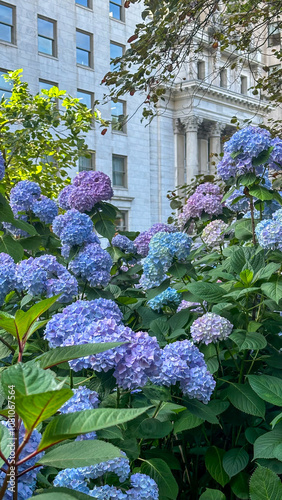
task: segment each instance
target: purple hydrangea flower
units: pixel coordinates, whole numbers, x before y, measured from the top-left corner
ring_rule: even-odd
[[[229,225],[225,224],[222,220],[215,220],[211,222],[204,228],[201,238],[206,245],[211,247],[220,245],[224,243],[224,233],[227,229]]]
[[[177,312],[179,312],[182,310],[189,308],[191,311],[192,312],[198,312],[202,313],[204,312],[202,307],[200,303],[187,301],[186,300],[182,300],[178,308],[177,307]]]
[[[4,302],[6,295],[15,289],[16,285],[16,266],[12,257],[5,253],[0,253],[0,304],[1,306]]]
[[[58,215],[58,209],[57,205],[55,201],[45,196],[41,195],[40,199],[34,202],[32,206],[32,211],[40,220],[42,222],[46,224],[51,224],[56,216]]]
[[[13,235],[14,237],[19,238],[29,237],[31,235],[25,231],[19,228],[16,228],[12,223],[2,222],[3,226],[7,232]],[[18,219],[24,222],[27,222],[28,220],[28,216],[24,214],[16,214],[18,213],[14,214],[15,219]]]
[[[33,296],[42,295],[46,295],[47,298],[58,294],[62,294],[58,301],[62,303],[71,302],[78,291],[78,285],[76,280],[67,270],[63,265],[59,264],[54,256],[50,255],[42,255],[42,256],[35,258],[30,257],[29,259],[23,261],[18,265],[16,270],[17,288],[20,291],[24,291]]]
[[[46,326],[45,337],[48,341],[51,347],[55,347],[63,345],[63,342],[71,336],[74,335],[80,338],[87,326],[105,318],[114,319],[119,325],[122,320],[122,314],[115,302],[101,298],[90,301],[79,300],[63,309],[63,311],[54,315]]]
[[[160,312],[164,306],[169,306],[173,308],[177,308],[179,305],[181,301],[181,294],[177,292],[178,291],[170,287],[168,287],[165,291],[160,294],[156,296],[152,299],[148,301],[148,306],[153,310]]]
[[[102,249],[100,245],[94,243],[86,245],[70,263],[69,267],[76,276],[84,281],[88,281],[91,287],[102,286],[106,286],[109,282],[111,277],[110,273],[113,263],[112,258],[106,250]]]
[[[282,140],[278,137],[277,137],[273,139],[272,138],[271,145],[273,149],[270,155],[269,162],[269,168],[274,170],[281,169],[282,163]]]
[[[12,189],[10,195],[10,204],[15,216],[16,212],[28,211],[32,210],[32,207],[35,201],[39,199],[41,192],[40,186],[36,182],[26,181],[21,181],[16,184]]]
[[[157,377],[150,380],[157,385],[163,385],[167,386],[174,385],[178,382],[183,393],[191,398],[195,398],[205,403],[208,402],[215,386],[215,382],[212,376],[208,371],[204,360],[204,356],[194,344],[187,340],[177,341],[171,344],[165,346],[162,352],[162,367]]]
[[[159,500],[159,492],[158,487],[155,481],[147,475],[139,473],[131,475],[130,481],[133,488],[127,491],[128,496],[128,500]]]
[[[1,152],[0,153],[0,181],[4,178],[5,174],[5,164],[3,156]]]
[[[190,218],[197,218],[201,217],[204,212],[210,215],[219,215],[222,211],[222,205],[221,201],[223,197],[218,186],[207,182],[198,186],[195,191],[193,195],[190,196],[182,212],[179,216],[179,221],[183,226]]]
[[[123,235],[117,234],[112,240],[112,245],[118,248],[127,253],[136,253],[136,248],[133,242],[127,237]]]
[[[58,199],[58,203],[61,208],[65,210],[69,210],[71,207],[69,204],[69,197],[73,190],[74,191],[76,189],[75,186],[71,185],[67,185],[66,187],[62,189],[62,190],[59,194]]]
[[[214,313],[207,313],[202,316],[196,319],[191,326],[190,330],[192,338],[195,343],[199,343],[201,342],[207,345],[211,343],[226,339],[232,332],[233,326],[230,321],[223,317]]]
[[[54,219],[53,224],[53,231],[60,239],[64,245],[74,246],[75,245],[82,245],[91,235],[93,231],[93,223],[89,216],[85,214],[81,214],[78,210],[71,209],[63,215],[59,215]]]
[[[159,232],[168,232],[168,233],[177,231],[177,228],[174,226],[162,223],[157,223],[152,226],[149,230],[141,232],[136,239],[135,238],[134,244],[137,250],[137,252],[140,256],[145,257],[148,255],[149,249],[149,244],[153,236]]]
[[[69,399],[60,409],[60,413],[66,414],[89,409],[94,409],[98,408],[99,401],[97,392],[89,390],[84,386],[80,386],[76,389],[73,388],[74,396]],[[77,436],[76,441],[87,440],[96,438],[96,433],[95,431]]]

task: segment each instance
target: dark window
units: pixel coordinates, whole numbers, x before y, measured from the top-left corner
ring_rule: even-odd
[[[241,76],[241,93],[243,94],[247,94],[248,88],[248,81],[246,76]]]
[[[110,0],[109,4],[110,10],[110,16],[114,18],[119,20],[123,20],[123,11],[122,0]]]
[[[77,29],[76,34],[76,44],[77,64],[78,64],[89,67],[92,67],[92,35],[88,33],[83,32]]]
[[[113,185],[119,187],[127,187],[127,174],[126,161],[126,157],[118,155],[113,155],[112,160],[113,181]]]
[[[91,8],[91,0],[75,0],[76,2],[76,4],[89,8]]]
[[[119,210],[118,213],[118,215],[115,221],[115,225],[117,230],[120,231],[128,231],[128,211],[124,210]]]
[[[205,76],[205,62],[203,61],[198,61],[197,64],[197,78],[200,80],[204,80]]]
[[[90,156],[91,157],[83,157],[85,156],[80,157],[78,162],[79,172],[84,171],[96,170],[95,169],[95,153],[93,152],[89,152]]]
[[[7,72],[3,70],[0,69],[0,100],[4,97],[9,100],[12,94],[12,89],[13,85],[12,82],[8,82],[4,79],[4,75],[7,75]]]
[[[272,23],[268,25],[268,46],[270,47],[278,45],[280,45],[280,25],[277,23]]]
[[[79,98],[81,103],[87,106],[87,108],[92,109],[93,103],[93,93],[77,89],[77,98]]]
[[[1,3],[0,4],[0,40],[12,43],[15,43],[15,7],[8,6],[7,4]]]
[[[52,56],[56,56],[56,21],[48,20],[44,18],[38,17],[38,52]]]
[[[111,71],[119,71],[120,67],[120,64],[116,64],[112,63],[112,60],[123,55],[124,49],[124,47],[120,45],[113,42],[110,42],[110,53],[111,67]]]
[[[221,69],[220,72],[220,87],[225,88],[227,88],[227,73],[226,69]]]
[[[123,132],[125,132],[125,102],[123,101],[111,102],[111,103],[111,112],[112,130]]]

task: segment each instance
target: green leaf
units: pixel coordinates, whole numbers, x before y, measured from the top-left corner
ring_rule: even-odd
[[[43,492],[35,496],[38,500],[90,500],[94,497],[90,497],[90,496],[80,492],[76,490],[65,488],[49,488]]]
[[[236,475],[244,469],[247,465],[249,461],[249,456],[247,452],[242,448],[233,448],[235,449],[228,450],[225,454],[223,458],[223,467],[226,473],[231,477]]]
[[[107,238],[110,242],[114,235],[115,235],[116,231],[115,225],[111,222],[108,220],[104,219],[102,220],[98,220],[95,224],[95,228],[99,234],[106,238]]]
[[[281,500],[282,496],[282,485],[280,480],[278,476],[272,471],[264,467],[258,467],[253,474],[250,481],[250,500]]]
[[[56,413],[58,409],[60,409],[63,404],[73,396],[73,391],[70,389],[63,389],[56,391],[57,390],[27,396],[25,395],[17,395],[16,400],[16,411],[23,421],[26,429],[30,430],[38,426],[43,421],[47,419]]]
[[[252,164],[254,167],[259,166],[265,163],[269,160],[271,152],[275,148],[272,146],[266,150],[262,151],[258,156],[253,158],[252,160]]]
[[[205,282],[197,282],[193,283],[189,283],[187,286],[188,291],[197,297],[202,301],[206,300],[207,301],[213,303],[220,302],[222,298],[226,292],[218,284]]]
[[[263,418],[265,414],[265,403],[257,395],[248,384],[237,384],[233,383],[229,386],[227,394],[230,401],[236,408],[245,413]]]
[[[209,489],[209,488],[200,496],[199,500],[226,500],[226,495],[225,497],[224,493],[219,490]]]
[[[147,418],[142,421],[139,426],[137,430],[136,436],[144,439],[158,439],[163,438],[169,434],[170,434],[173,428],[171,422],[162,422],[155,418]]]
[[[276,377],[271,376],[267,375],[249,375],[248,380],[252,388],[258,395],[261,398],[269,403],[272,403],[273,405],[282,406],[282,380]]]
[[[160,497],[164,496],[172,500],[176,500],[178,493],[178,486],[176,480],[172,474],[170,469],[166,462],[161,459],[155,458],[142,462],[141,472],[149,476],[154,479],[157,484],[159,488]]]
[[[263,283],[261,286],[262,291],[272,300],[276,302],[278,304],[282,297],[282,279],[278,276],[272,281],[267,283]]]
[[[251,172],[248,173],[243,175],[239,177],[238,181],[241,185],[248,186],[252,185],[257,179],[257,178],[256,174],[255,174]]]
[[[22,341],[23,338],[27,339],[30,335],[30,331],[31,327],[35,326],[35,323],[40,316],[45,312],[56,302],[60,295],[56,295],[56,296],[43,300],[37,303],[33,306],[26,312],[19,310],[16,313],[15,318],[15,322],[19,337]],[[32,333],[38,328],[32,328]]]
[[[46,371],[41,368],[31,361],[24,364],[20,363],[11,366],[2,372],[1,377],[1,381],[5,394],[9,395],[9,386],[14,386],[15,388],[16,397],[21,395],[26,396],[52,391],[59,390],[64,385],[64,381],[58,383],[55,378],[56,374],[50,370]]]
[[[246,270],[240,272],[240,278],[243,283],[248,286],[252,281],[253,279],[254,273],[248,269],[244,269]]]
[[[124,343],[115,342],[111,343],[106,343],[88,344],[78,345],[63,347],[59,347],[51,350],[47,352],[35,359],[39,364],[40,368],[46,369],[59,364],[63,363],[67,361],[84,357],[97,354],[113,348],[123,344]]]
[[[128,409],[101,408],[93,410],[86,410],[79,412],[57,416],[48,424],[42,437],[39,447],[40,450],[58,442],[75,437],[80,434],[84,434],[130,421],[146,412],[148,407],[144,408]]]
[[[240,472],[238,475],[232,478],[230,483],[231,489],[235,496],[243,500],[248,500],[249,498],[249,475],[244,472]]]
[[[275,273],[276,273],[281,266],[281,264],[279,263],[272,262],[270,263],[261,269],[255,274],[254,278],[254,282],[255,282],[262,279],[267,280]]]
[[[273,199],[273,195],[267,188],[260,186],[255,186],[249,190],[249,194],[254,197],[258,198],[260,200],[264,201]]]
[[[82,441],[76,441],[64,444],[50,451],[40,458],[37,463],[52,466],[58,468],[71,468],[84,467],[107,461],[122,456],[120,450],[115,446],[110,443],[107,443],[103,441],[95,440],[86,440]]]
[[[181,413],[178,418],[175,422],[174,427],[174,432],[176,433],[195,428],[202,424],[204,420],[194,415],[190,412],[190,411],[186,410],[182,412]]]
[[[235,228],[235,237],[239,240],[244,240],[244,241],[248,240],[253,237],[252,228],[252,224],[250,220],[246,219],[236,223]]]
[[[184,399],[184,403],[187,409],[194,415],[198,417],[203,420],[213,424],[218,424],[218,420],[215,413],[206,405],[195,399],[196,400],[188,400]]]
[[[3,222],[7,222],[12,224],[17,228],[21,229],[25,231],[31,235],[36,235],[37,233],[34,227],[31,225],[25,222],[18,219],[15,219],[14,215],[6,199],[0,193],[0,221]]]
[[[8,428],[0,424],[0,448],[3,455],[8,459],[11,452],[11,439],[13,439],[13,436],[11,436],[9,431]],[[0,457],[0,468],[4,463],[4,462]]]
[[[258,350],[263,349],[267,346],[267,342],[264,336],[261,334],[257,332],[248,332],[245,337],[243,343],[240,348],[240,351],[247,349],[254,350]]]
[[[267,458],[271,459],[275,458],[274,450],[277,445],[282,443],[282,431],[281,427],[277,427],[277,428],[258,437],[254,443],[254,459],[259,458]]]
[[[224,450],[213,446],[207,449],[205,456],[205,464],[208,471],[213,478],[223,487],[229,482],[229,476],[225,471],[223,467],[223,459],[225,452]]]
[[[6,236],[0,236],[0,253],[4,252],[8,254],[13,258],[16,263],[22,260],[24,256],[24,250],[20,244],[9,235],[4,235]]]

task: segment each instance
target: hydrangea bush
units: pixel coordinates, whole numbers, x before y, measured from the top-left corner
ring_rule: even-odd
[[[19,182],[11,191],[10,204],[2,196],[0,265],[1,445],[0,499],[55,498],[59,497],[134,500],[196,500],[279,499],[281,495],[282,458],[279,453],[282,407],[281,359],[282,303],[281,253],[282,215],[279,179],[282,141],[263,129],[248,127],[237,132],[226,142],[218,170],[221,181],[202,178],[182,207],[176,196],[171,203],[180,210],[173,224],[158,223],[142,233],[117,232],[114,222],[118,211],[108,202],[113,195],[110,179],[102,172],[80,172],[60,194],[57,203],[42,196],[40,186],[27,180]],[[0,177],[5,174],[5,162],[0,155]],[[15,457],[8,446],[11,437],[15,445]]]

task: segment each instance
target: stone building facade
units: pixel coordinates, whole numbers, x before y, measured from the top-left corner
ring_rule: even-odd
[[[142,95],[127,96],[116,104],[109,102],[99,108],[104,119],[112,119],[113,125],[106,135],[102,136],[100,127],[95,125],[86,137],[92,154],[91,159],[81,159],[77,168],[102,170],[112,178],[115,196],[112,202],[121,210],[120,227],[132,230],[143,230],[157,222],[165,222],[170,213],[170,209],[166,194],[177,185],[190,181],[194,174],[211,172],[210,155],[221,151],[223,136],[232,130],[230,120],[235,115],[242,120],[249,119],[256,125],[263,120],[264,106],[248,89],[252,86],[252,72],[260,71],[262,64],[259,52],[254,56],[251,73],[246,67],[232,69],[224,67],[228,54],[221,55],[219,49],[210,53],[207,48],[200,60],[192,57],[183,64],[170,96],[159,111],[159,115],[147,127],[140,122]],[[124,9],[122,0],[0,0],[0,70],[2,74],[10,70],[23,68],[23,77],[29,84],[31,91],[35,94],[42,89],[55,85],[72,95],[79,97],[90,107],[95,99],[102,101],[104,90],[100,83],[106,73],[110,70],[111,60],[125,50],[128,38],[134,33],[134,27],[141,17],[142,5],[138,4],[129,9]],[[0,94],[9,92],[6,82],[0,77]],[[125,126],[120,125],[120,118],[123,114],[129,117]]]

